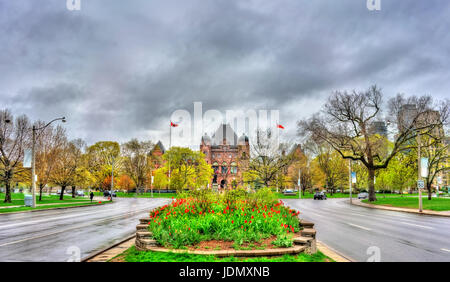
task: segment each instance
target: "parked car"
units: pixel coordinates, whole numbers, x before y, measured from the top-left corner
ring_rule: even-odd
[[[367,194],[369,193],[363,192],[358,194],[358,199],[367,199],[369,195]]]
[[[105,197],[109,197],[110,195],[110,191],[106,190],[103,192],[104,196]],[[113,191],[112,193],[112,197],[117,197],[116,192],[117,191]]]
[[[79,190],[77,191],[76,192],[76,196],[84,197],[85,196],[84,191],[80,190]]]
[[[327,198],[326,194],[323,192],[316,192],[314,195],[314,200],[326,200]]]
[[[291,189],[287,189],[285,190],[284,190],[283,194],[286,195],[296,195],[296,193]]]

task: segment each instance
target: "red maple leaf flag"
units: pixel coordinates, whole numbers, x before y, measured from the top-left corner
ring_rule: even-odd
[[[283,126],[279,124],[277,124],[277,128],[284,129],[285,129],[284,126]]]
[[[174,124],[171,120],[170,125],[172,127],[176,127],[179,125],[175,123]]]

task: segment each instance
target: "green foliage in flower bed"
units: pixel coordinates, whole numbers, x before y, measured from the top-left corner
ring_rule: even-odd
[[[173,200],[171,204],[153,210],[150,215],[149,229],[157,241],[164,246],[178,248],[209,240],[218,240],[233,241],[238,245],[253,242],[276,235],[278,239],[274,243],[279,246],[289,246],[288,240],[292,242],[292,238],[288,239],[285,235],[299,231],[298,212],[285,207],[282,202],[277,200],[274,194],[268,189],[262,189],[255,193],[248,193],[240,189],[230,191],[222,195],[218,195],[206,190],[198,190],[190,194],[180,195],[177,200]]]
[[[111,261],[138,262],[333,262],[333,260],[329,258],[319,251],[317,253],[309,255],[310,254],[303,253],[296,255],[287,255],[276,257],[257,257],[251,258],[229,257],[220,258],[210,255],[197,255],[185,253],[168,253],[145,251],[137,251],[134,246],[122,253]]]

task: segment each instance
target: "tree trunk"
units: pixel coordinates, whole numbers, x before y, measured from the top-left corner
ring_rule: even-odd
[[[73,198],[77,197],[75,195],[76,190],[76,186],[72,186],[72,198]]]
[[[376,200],[375,189],[374,184],[375,170],[369,168],[368,171],[368,178],[369,198],[369,202],[377,201]]]
[[[9,180],[7,179],[5,182],[5,197],[4,202],[7,203],[12,203],[11,198],[11,189]]]
[[[42,201],[43,185],[42,184],[39,184],[39,201]]]
[[[60,200],[63,200],[64,198],[64,191],[66,187],[67,186],[61,186]]]
[[[432,196],[431,183],[429,184],[427,184],[428,199],[429,200],[433,199],[432,198]]]

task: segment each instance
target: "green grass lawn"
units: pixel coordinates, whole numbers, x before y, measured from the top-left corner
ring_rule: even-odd
[[[89,202],[83,203],[72,203],[55,205],[37,206],[37,207],[33,209],[32,207],[20,207],[4,208],[0,209],[0,213],[5,213],[16,212],[32,210],[39,210],[56,208],[60,208],[78,206],[82,206],[101,205],[111,203],[107,201],[99,203],[100,202],[92,202],[92,204],[89,200]]]
[[[418,197],[399,197],[381,198],[380,195],[377,195],[377,201],[371,203],[371,204],[398,207],[411,208],[418,209]],[[426,196],[424,196],[422,202],[423,200],[423,209],[429,210],[440,211],[446,211],[450,210],[450,199],[446,198],[432,198],[432,200],[428,200]],[[368,200],[363,200],[364,203],[368,203]]]
[[[411,197],[418,196],[418,194],[406,194],[402,195],[398,194],[386,194],[378,193],[376,194],[377,198],[388,198],[407,197]],[[327,193],[327,198],[349,198],[349,194],[345,193],[335,193],[332,195],[329,193]],[[285,195],[282,193],[275,193],[279,199],[298,199],[299,197],[297,192],[295,196],[289,196]],[[305,192],[305,195],[302,194],[302,199],[313,199],[314,193]],[[358,193],[354,192],[356,193],[352,193],[352,197],[355,198],[357,197]]]
[[[220,258],[210,255],[198,255],[183,253],[168,253],[145,251],[136,251],[134,246],[132,247],[110,261],[135,262],[329,262],[334,261],[318,251],[316,254],[310,255],[302,253],[298,255],[286,255],[279,257],[266,257],[244,258],[230,257]]]
[[[65,203],[78,202],[91,201],[86,197],[78,197],[74,198],[73,199],[71,195],[64,195],[64,200],[59,200],[59,195],[43,195],[42,197],[42,201],[39,201],[39,196],[37,193],[36,198],[36,203],[38,204]],[[0,207],[9,206],[25,205],[24,204],[24,194],[22,193],[11,193],[12,203],[4,203],[5,193],[0,193]]]
[[[130,193],[118,192],[116,193],[117,197],[131,197],[146,198],[150,198],[152,197],[151,193],[138,193],[136,196],[136,193]],[[153,198],[172,198],[172,197],[176,198],[176,193],[158,193],[158,191],[156,189],[153,193]],[[94,195],[97,196],[103,196],[103,192],[94,192]]]
[[[293,196],[289,195],[285,195],[282,193],[275,193],[278,198],[281,199],[299,199],[298,193],[294,193],[297,195]],[[327,192],[327,197],[330,198],[348,198],[349,196],[349,194],[339,193],[335,193],[332,195],[328,193]],[[313,199],[314,193],[305,192],[305,194],[300,197],[303,199]],[[354,198],[357,197],[357,194],[352,194],[353,199]]]

